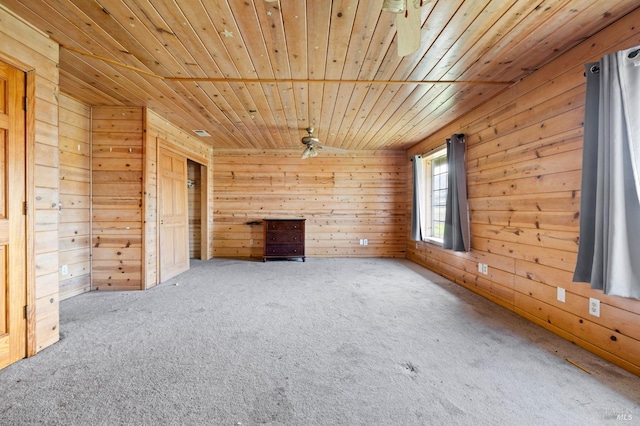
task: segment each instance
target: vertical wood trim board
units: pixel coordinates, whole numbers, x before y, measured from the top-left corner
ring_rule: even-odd
[[[32,259],[35,259],[35,199],[35,178],[34,174],[35,164],[35,130],[36,120],[35,116],[36,92],[36,72],[32,70],[26,73],[27,81],[27,98],[26,137],[26,199],[28,203],[31,203],[32,207],[27,209],[26,226],[26,248],[27,262],[26,269],[27,277],[26,281],[27,289],[27,302],[28,306],[36,307],[36,267]],[[27,356],[32,356],[36,354],[38,350],[36,335],[36,325],[38,316],[34,308],[27,319]],[[58,315],[59,307],[57,307],[56,312],[50,315]]]
[[[141,211],[140,218],[141,222],[140,249],[140,277],[141,281],[139,289],[143,290],[147,288],[146,277],[146,267],[145,263],[146,255],[146,251],[148,246],[146,241],[149,236],[147,233],[146,220],[146,209],[147,207],[145,193],[146,184],[147,148],[146,137],[148,122],[148,108],[144,107],[142,110],[142,120],[141,157],[141,167],[140,182],[141,188],[140,197],[140,207]]]
[[[347,154],[334,154],[322,152],[316,157],[302,161],[301,150],[214,150],[214,218],[213,232],[215,257],[262,257],[263,251],[262,218],[306,218],[306,256],[311,257],[405,257],[406,208],[406,159],[404,151],[360,151]],[[361,245],[360,240],[368,239],[368,245]]]
[[[90,156],[91,108],[61,93],[60,105],[59,157],[53,157],[60,165],[60,188],[59,237],[58,241],[60,270],[59,282],[60,286],[60,301],[90,290],[91,280],[90,229],[91,225],[90,210],[91,160]],[[63,274],[62,265],[67,265],[67,273]]]
[[[148,289],[159,283],[159,261],[157,255],[159,249],[158,244],[158,226],[157,205],[158,193],[157,175],[158,153],[158,143],[157,138],[150,136],[152,132],[148,124],[144,144],[145,148],[144,163],[143,194],[144,230],[145,237],[143,241],[144,247],[143,274],[145,285],[144,287]],[[151,115],[148,110],[147,115],[147,120]]]
[[[434,271],[622,367],[640,376],[640,300],[606,296],[601,291],[591,290],[589,284],[572,282],[578,246],[582,147],[585,81],[582,64],[598,60],[602,55],[640,43],[636,27],[640,14],[638,9],[475,110],[453,122],[408,151],[406,166],[408,173],[408,210],[411,205],[410,157],[440,144],[453,133],[467,134],[468,193],[471,219],[472,249],[471,253],[455,253],[431,244],[412,241],[407,231],[407,258]],[[601,317],[595,317],[588,313],[588,297],[601,299]],[[566,303],[556,301],[557,287],[566,288]],[[477,262],[488,264],[489,274],[478,273]],[[411,221],[407,214],[407,229]]]
[[[143,289],[142,270],[142,226],[143,222],[142,201],[142,185],[143,163],[142,149],[144,130],[143,107],[92,107],[92,242],[92,290],[134,290]]]
[[[32,355],[59,340],[58,275],[58,245],[51,245],[49,240],[58,241],[58,219],[57,206],[59,194],[59,173],[58,164],[50,160],[57,157],[58,141],[58,121],[59,45],[0,5],[0,32],[3,42],[0,49],[1,60],[28,73],[28,89],[29,99],[27,150],[27,169],[29,174],[27,191],[28,201],[32,207],[28,219],[28,230],[33,230],[26,240],[33,245],[26,250],[31,254],[28,260],[28,298],[32,311],[28,324],[27,338],[28,354]]]

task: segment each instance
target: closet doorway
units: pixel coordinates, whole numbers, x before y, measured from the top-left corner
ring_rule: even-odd
[[[158,176],[159,180],[158,197],[159,241],[158,247],[159,259],[160,282],[163,282],[189,269],[191,259],[209,260],[208,217],[208,207],[209,203],[207,166],[191,158],[183,152],[176,151],[161,143],[158,152]]]

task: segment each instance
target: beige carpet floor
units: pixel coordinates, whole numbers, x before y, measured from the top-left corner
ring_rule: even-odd
[[[408,261],[384,259],[311,259],[304,263],[291,261],[259,262],[223,259],[194,263],[189,271],[146,292],[92,292],[61,302],[61,341],[36,356],[0,370],[0,425],[264,425],[575,425],[640,424],[640,378],[624,371],[500,307]],[[590,371],[590,375],[566,361],[566,357]]]

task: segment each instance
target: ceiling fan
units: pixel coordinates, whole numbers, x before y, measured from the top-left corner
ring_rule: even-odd
[[[420,48],[421,34],[420,36],[421,24],[421,14],[420,9],[423,4],[432,2],[429,0],[384,0],[382,10],[388,12],[396,14],[398,56],[406,56],[416,51]]]
[[[343,149],[331,147],[323,146],[320,144],[320,140],[315,136],[313,134],[314,130],[313,126],[306,129],[308,134],[301,139],[302,144],[304,144],[305,148],[302,154],[301,158],[304,159],[317,156],[319,150],[334,151],[332,152],[346,153],[347,151]]]

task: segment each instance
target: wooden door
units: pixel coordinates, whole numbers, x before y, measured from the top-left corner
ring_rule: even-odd
[[[25,205],[25,74],[18,70],[0,62],[0,369],[26,356],[26,230]]]
[[[160,148],[159,156],[160,193],[159,204],[160,236],[159,240],[160,260],[160,281],[164,281],[180,273],[189,269],[189,234],[188,211],[187,174],[187,158]]]

